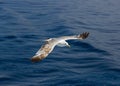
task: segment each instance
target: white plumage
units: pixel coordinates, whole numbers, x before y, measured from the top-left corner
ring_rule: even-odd
[[[57,38],[51,38],[44,41],[46,41],[44,45],[42,45],[42,46],[32,58],[32,60],[31,58],[32,62],[36,62],[41,60],[49,55],[56,45],[60,46],[61,47],[67,46],[70,47],[70,46],[67,41],[66,43],[66,40],[80,39],[84,39],[88,37],[89,33],[90,32],[85,32],[79,35],[69,36],[64,36]]]

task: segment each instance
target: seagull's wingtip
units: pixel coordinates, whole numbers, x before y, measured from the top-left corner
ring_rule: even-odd
[[[86,39],[89,35],[91,33],[87,32],[84,32],[76,37],[79,39],[79,38],[82,39]]]
[[[40,56],[37,56],[33,57],[30,59],[32,63],[37,62],[41,60],[39,57]]]

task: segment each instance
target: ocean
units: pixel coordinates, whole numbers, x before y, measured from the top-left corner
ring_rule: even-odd
[[[0,62],[0,86],[120,86],[120,0],[1,0],[0,3]],[[44,40],[48,38],[52,38],[64,36],[75,35],[79,34],[84,32],[89,32],[90,34],[88,38],[84,40],[70,40],[66,41],[71,45],[71,48],[63,47],[58,47],[57,45],[48,57],[41,61],[33,64],[30,60],[33,55],[37,52],[40,47],[44,44]]]

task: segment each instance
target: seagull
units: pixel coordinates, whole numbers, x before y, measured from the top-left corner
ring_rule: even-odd
[[[79,40],[86,39],[88,37],[89,33],[90,32],[83,32],[82,34],[70,36],[64,36],[56,38],[50,38],[43,41],[45,41],[45,45],[44,43],[41,47],[31,59],[32,62],[37,62],[42,60],[48,56],[52,51],[56,45],[61,47],[65,47],[65,46],[69,47],[71,46],[67,43],[69,42],[66,42],[66,40],[70,40],[79,39]]]

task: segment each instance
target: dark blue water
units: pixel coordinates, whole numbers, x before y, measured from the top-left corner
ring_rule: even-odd
[[[0,3],[0,86],[120,86],[120,0],[1,0]],[[40,62],[36,63],[31,63],[30,59],[37,51],[43,43],[44,39],[52,37],[57,37],[67,35],[73,35],[81,33],[86,31],[90,32],[90,36],[85,40],[80,41],[78,40],[68,41],[71,46],[71,48],[64,47],[64,48],[59,47],[55,47],[53,51],[47,58]]]

